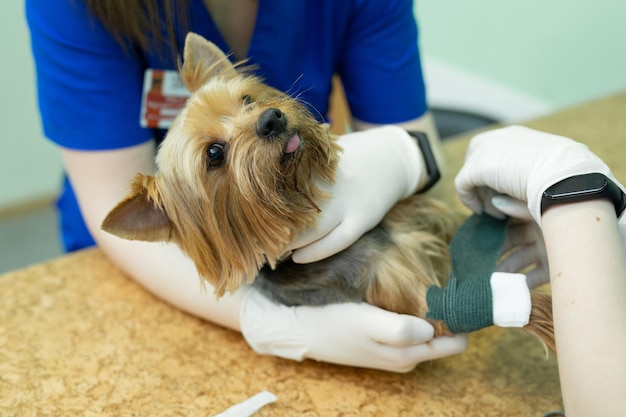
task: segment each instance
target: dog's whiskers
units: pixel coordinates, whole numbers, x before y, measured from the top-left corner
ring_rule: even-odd
[[[294,81],[292,84],[285,92],[288,96],[293,97],[292,89],[294,88],[299,81],[303,78],[304,74],[300,74]],[[304,91],[308,91],[310,89],[308,89]]]
[[[298,184],[298,178],[296,175],[294,178],[294,189],[307,200],[310,205],[319,213],[322,211],[320,207],[311,199],[309,195],[302,191]]]

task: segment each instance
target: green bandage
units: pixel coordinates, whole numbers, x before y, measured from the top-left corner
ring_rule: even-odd
[[[490,280],[501,251],[508,227],[508,218],[504,220],[499,220],[485,214],[475,215],[467,218],[457,231],[449,246],[452,263],[450,276],[447,285],[443,289],[433,285],[428,289],[426,299],[429,310],[426,317],[431,319],[442,320],[452,333],[464,333],[473,331],[493,325],[493,301]]]

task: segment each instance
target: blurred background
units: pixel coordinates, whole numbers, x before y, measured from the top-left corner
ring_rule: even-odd
[[[442,136],[449,137],[494,121],[506,123],[520,122],[558,110],[626,90],[626,26],[623,21],[626,14],[626,3],[622,0],[598,0],[591,2],[580,0],[528,0],[521,2],[494,0],[416,0],[415,9],[420,27],[420,44],[429,98]],[[22,1],[0,1],[0,25],[3,29],[0,39],[0,177],[0,273],[58,256],[62,253],[57,238],[53,202],[61,176],[60,159],[53,146],[43,138],[37,107],[34,71]]]

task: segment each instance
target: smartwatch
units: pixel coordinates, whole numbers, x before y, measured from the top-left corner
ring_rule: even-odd
[[[422,132],[412,131],[406,131],[409,135],[416,139],[418,145],[425,161],[426,165],[426,170],[428,175],[428,179],[426,183],[417,193],[423,193],[427,191],[435,185],[441,177],[441,174],[439,169],[433,152],[426,134]]]
[[[619,218],[626,207],[626,196],[620,187],[606,176],[600,173],[588,173],[567,178],[551,186],[543,192],[541,203],[541,212],[542,214],[549,208],[555,205],[587,201],[597,199],[608,199],[612,201],[615,207],[617,217]]]

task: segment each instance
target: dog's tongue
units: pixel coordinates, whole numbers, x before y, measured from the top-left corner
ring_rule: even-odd
[[[285,151],[286,155],[294,152],[299,148],[300,144],[300,139],[297,134],[294,134],[289,140],[286,146]]]

